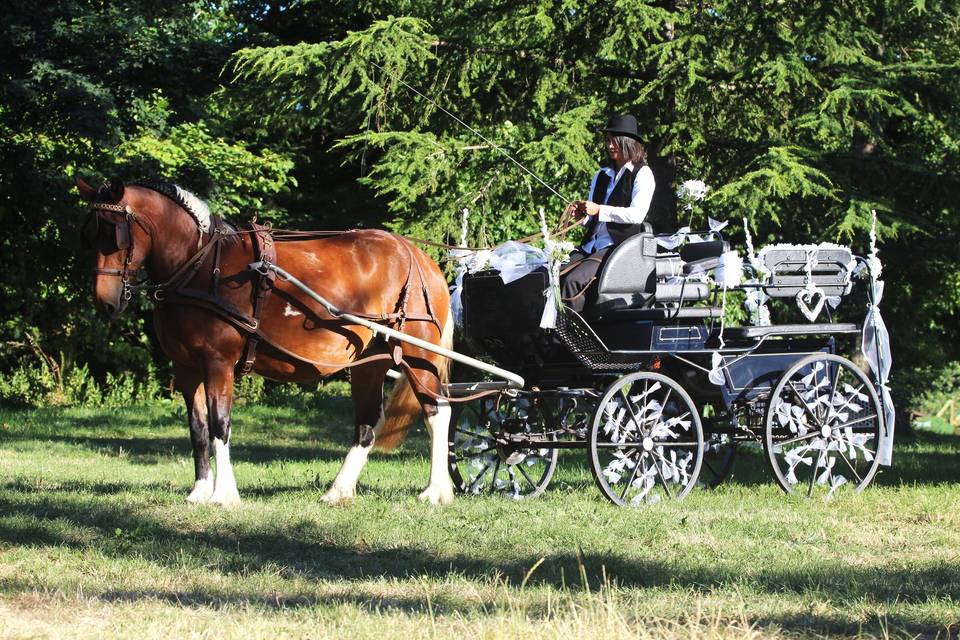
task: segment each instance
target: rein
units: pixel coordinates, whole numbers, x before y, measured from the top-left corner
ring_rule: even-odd
[[[310,231],[282,230],[273,229],[272,232],[275,239],[297,241],[338,235],[350,232],[352,230],[314,230]],[[582,225],[582,219],[577,217],[577,208],[571,202],[564,211],[550,235],[554,237],[559,236],[564,236],[572,230]],[[506,244],[505,242],[489,247],[473,247],[443,243],[404,235],[395,234],[417,245],[428,246],[453,251],[477,252],[495,249]],[[522,244],[528,244],[543,237],[545,233],[541,231],[513,241]],[[441,261],[451,261],[451,257],[441,258]],[[565,225],[568,220],[572,221]]]

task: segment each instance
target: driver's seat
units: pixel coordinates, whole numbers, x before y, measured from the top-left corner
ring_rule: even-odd
[[[726,242],[704,242],[685,245],[678,254],[658,254],[658,245],[649,223],[644,223],[642,232],[628,238],[610,253],[599,273],[595,303],[586,309],[584,316],[599,320],[641,320],[696,319],[719,317],[723,311],[713,307],[691,307],[683,305],[704,300],[711,294],[708,283],[687,281],[679,276],[702,270],[707,270],[717,266],[724,251],[730,249]]]

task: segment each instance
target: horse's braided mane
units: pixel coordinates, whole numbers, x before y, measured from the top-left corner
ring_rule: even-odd
[[[212,215],[207,204],[193,193],[170,182],[155,180],[141,180],[131,183],[132,185],[147,188],[157,192],[169,198],[188,212],[195,221],[201,232],[206,233],[211,227]]]

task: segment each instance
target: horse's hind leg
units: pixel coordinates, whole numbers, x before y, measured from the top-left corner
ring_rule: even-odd
[[[431,467],[428,487],[419,495],[419,500],[433,504],[448,504],[454,501],[453,485],[449,473],[449,444],[448,440],[451,414],[450,404],[442,399],[433,397],[441,393],[441,378],[445,377],[441,370],[449,364],[443,357],[415,348],[406,348],[405,353],[413,366],[411,370],[417,381],[412,381],[423,409],[425,420],[431,443]],[[453,318],[448,319],[441,336],[441,347],[452,348]],[[422,393],[427,388],[433,395]]]
[[[240,497],[238,492],[230,458],[231,417],[234,377],[232,365],[225,362],[209,362],[205,386],[208,424],[213,443],[216,466],[215,484],[211,502],[223,505],[234,505],[240,503]]]
[[[195,485],[186,500],[191,503],[203,503],[209,501],[213,493],[214,483],[210,463],[206,400],[202,383],[202,377],[198,372],[176,368],[175,373],[176,384],[185,399],[195,468]]]
[[[351,391],[355,415],[355,430],[353,442],[337,475],[328,491],[321,497],[321,501],[331,504],[340,504],[348,502],[355,497],[358,477],[365,464],[375,439],[374,430],[383,417],[383,383],[390,363],[376,361],[354,368],[351,374]]]
[[[419,496],[419,500],[433,504],[448,504],[454,501],[453,486],[449,474],[449,449],[448,440],[451,409],[448,402],[442,399],[424,404],[425,421],[431,442],[431,466],[429,483],[427,487]]]

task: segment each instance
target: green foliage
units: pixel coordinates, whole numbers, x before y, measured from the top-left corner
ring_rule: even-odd
[[[109,369],[143,373],[154,358],[149,322],[135,312],[109,328],[91,313],[86,259],[74,260],[81,209],[69,186],[72,173],[170,178],[210,200],[214,210],[243,219],[254,214],[293,228],[385,227],[430,240],[459,240],[461,209],[471,210],[470,244],[487,245],[535,232],[541,207],[553,223],[568,200],[582,198],[602,153],[599,127],[612,112],[633,112],[641,123],[659,188],[651,218],[665,231],[676,225],[675,186],[696,177],[712,186],[703,213],[730,221],[733,244],[742,241],[739,219],[746,217],[759,244],[774,240],[841,240],[864,252],[871,210],[878,211],[887,285],[884,307],[898,368],[943,367],[960,358],[959,220],[954,209],[960,198],[960,85],[954,80],[960,64],[960,20],[956,3],[900,1],[762,5],[724,0],[707,6],[651,0],[548,0],[492,5],[486,0],[468,0],[452,5],[425,0],[318,2],[215,1],[95,3],[78,0],[37,4],[18,0],[0,16],[0,220],[8,231],[0,241],[8,266],[0,278],[0,370],[12,373],[33,349],[25,335],[34,335],[44,353],[63,354],[64,370],[86,365],[99,381]],[[507,152],[550,186],[545,186],[505,158]],[[470,132],[438,107],[446,108],[482,136]]]
[[[909,371],[902,376],[904,381],[897,390],[903,412],[914,411],[925,414],[935,414],[950,400],[960,401],[960,362],[953,362],[941,368],[930,366],[922,367]]]
[[[279,96],[268,116],[337,132],[333,149],[352,151],[345,161],[361,168],[360,182],[387,203],[392,229],[433,240],[458,239],[462,207],[471,209],[470,243],[489,244],[537,231],[540,206],[555,220],[567,199],[582,198],[601,148],[596,129],[612,111],[637,114],[661,191],[652,215],[666,230],[677,223],[672,193],[681,180],[700,177],[713,187],[704,207],[711,217],[731,219],[734,244],[742,240],[739,220],[746,217],[758,242],[840,240],[865,253],[871,210],[877,210],[888,284],[884,305],[899,368],[928,363],[937,368],[960,357],[956,310],[960,297],[951,284],[960,264],[953,249],[960,240],[960,221],[950,213],[960,194],[960,120],[954,107],[960,99],[960,86],[954,80],[960,59],[957,35],[960,24],[956,4],[846,2],[827,6],[778,5],[775,12],[730,0],[703,6],[650,2],[568,2],[540,0],[489,11],[486,2],[468,1],[438,12],[434,3],[396,0],[371,9],[357,4],[350,27],[330,32],[318,43],[247,49],[236,54],[237,81]],[[559,198],[504,158],[493,145],[504,148],[563,196]],[[436,105],[444,106],[485,137],[485,141],[442,113]],[[319,26],[341,23],[302,14]]]
[[[29,407],[66,406],[94,408],[98,407],[115,408],[137,403],[154,403],[164,399],[164,391],[158,379],[155,367],[149,365],[144,372],[122,371],[116,374],[107,372],[104,382],[100,383],[91,375],[87,364],[71,366],[63,370],[59,365],[52,367],[46,362],[34,363],[23,363],[9,372],[0,372],[0,405]]]

